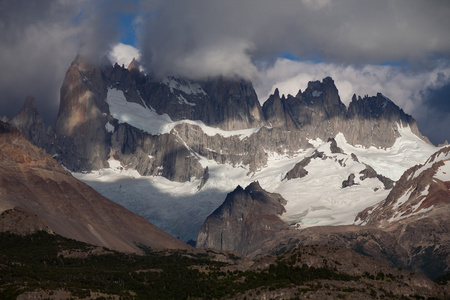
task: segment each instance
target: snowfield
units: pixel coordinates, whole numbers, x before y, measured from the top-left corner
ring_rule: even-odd
[[[160,228],[184,241],[196,240],[197,233],[207,216],[222,204],[227,194],[240,185],[244,187],[257,180],[266,191],[279,193],[287,200],[286,211],[282,216],[283,220],[299,229],[312,226],[353,224],[358,212],[385,199],[389,192],[377,178],[361,180],[359,172],[365,169],[365,163],[373,167],[378,173],[396,180],[410,167],[425,161],[437,148],[424,142],[418,138],[407,128],[399,128],[401,136],[390,149],[365,148],[349,145],[341,133],[336,136],[337,145],[346,153],[331,153],[329,143],[318,140],[310,141],[316,148],[301,150],[293,157],[270,153],[267,166],[254,174],[248,175],[248,166],[232,166],[228,164],[219,164],[202,157],[200,161],[204,168],[208,165],[210,177],[204,187],[198,192],[199,180],[181,183],[170,181],[162,177],[140,176],[136,171],[123,169],[118,161],[110,160],[110,168],[90,173],[74,173],[74,176],[91,186],[103,195],[145,218]],[[306,177],[289,180],[283,180],[287,172],[292,169],[297,162],[312,154],[316,150],[325,153],[326,159],[314,159],[304,168],[309,172]],[[342,183],[351,173],[355,173],[355,185],[342,189]],[[447,175],[448,167],[444,166],[439,176]],[[351,158],[350,153],[356,153],[359,163]]]
[[[167,114],[161,115],[157,114],[153,108],[145,107],[137,103],[127,101],[123,91],[112,88],[108,88],[106,103],[108,103],[111,115],[121,123],[127,123],[132,126],[153,135],[165,134],[170,132],[173,128],[179,124],[186,123],[198,126],[202,129],[205,134],[212,136],[218,134],[225,137],[235,136],[239,136],[241,140],[260,130],[262,127],[231,131],[227,131],[205,125],[202,121],[184,120],[174,122]]]
[[[335,140],[344,153],[331,153],[330,144],[319,139],[309,141],[315,148],[301,149],[293,156],[282,155],[275,153],[267,153],[269,158],[266,166],[255,173],[249,174],[248,165],[234,166],[200,158],[201,166],[209,168],[209,180],[199,192],[200,179],[182,183],[170,181],[162,177],[141,176],[134,170],[127,170],[114,160],[109,160],[110,168],[90,173],[73,173],[75,177],[91,186],[103,195],[145,218],[165,231],[184,241],[196,240],[197,233],[206,218],[223,203],[227,194],[235,189],[238,185],[245,187],[256,179],[265,190],[281,194],[287,200],[286,211],[281,217],[286,223],[300,229],[312,226],[353,224],[357,213],[385,199],[389,192],[377,178],[361,180],[359,173],[366,168],[365,164],[370,165],[376,172],[393,180],[398,180],[407,169],[415,165],[424,163],[438,148],[426,143],[411,132],[410,128],[397,125],[400,136],[392,147],[387,149],[356,147],[348,144],[343,134],[337,134]],[[242,139],[258,131],[260,128],[232,131],[226,131],[210,127],[199,121],[186,120],[173,122],[168,115],[159,115],[151,108],[127,101],[122,91],[110,88],[107,97],[111,115],[121,123],[126,123],[152,134],[167,134],[177,125],[184,122],[198,126],[208,135],[220,134],[225,137],[237,135]],[[307,177],[285,180],[286,173],[292,169],[296,163],[312,155],[316,151],[323,152],[326,157],[313,159],[305,168],[308,172]],[[166,83],[171,89],[179,89],[186,93],[202,93],[200,86],[189,86],[169,79]],[[450,171],[448,161],[437,174],[437,178],[448,178]],[[353,172],[356,185],[342,188],[342,183]],[[351,153],[356,155],[359,161],[352,160]],[[110,132],[114,129],[109,124],[105,125]]]

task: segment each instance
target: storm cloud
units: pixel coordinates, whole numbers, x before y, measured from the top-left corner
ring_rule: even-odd
[[[13,1],[3,0],[0,3],[0,65],[2,69],[0,73],[0,115],[12,116],[18,112],[23,104],[26,96],[31,95],[35,97],[40,112],[43,116],[46,123],[53,123],[56,118],[59,102],[59,91],[67,69],[79,52],[89,59],[95,61],[101,58],[119,38],[117,28],[114,24],[115,19],[111,18],[123,6],[113,1],[100,1],[92,2],[88,1],[42,0],[38,1],[18,0]]]
[[[447,86],[449,82],[450,40],[448,33],[450,26],[450,6],[446,0],[427,1],[423,0],[376,1],[364,0],[284,0],[280,1],[258,0],[230,0],[226,1],[204,0],[132,0],[128,1],[86,0],[18,0],[14,1],[0,0],[0,64],[3,69],[0,75],[0,115],[13,115],[18,112],[26,96],[33,95],[47,124],[54,124],[59,104],[59,90],[68,67],[78,52],[95,62],[106,55],[125,64],[132,57],[139,56],[141,65],[151,76],[177,75],[195,79],[216,76],[245,77],[253,81],[261,103],[276,86],[284,93],[293,93],[306,87],[307,81],[320,80],[326,76],[333,76],[344,102],[348,103],[352,94],[363,95],[381,92],[417,118],[423,131],[437,132],[438,123],[429,121],[429,114],[440,112],[441,120],[448,119],[450,108],[444,105],[438,111],[434,108],[449,101]],[[127,31],[120,27],[120,19],[124,14],[133,15],[132,28],[138,32],[135,47],[119,44],[122,33]],[[439,141],[449,137],[442,131],[434,140]]]
[[[416,68],[429,67],[432,59],[437,56],[449,58],[450,48],[450,39],[446,38],[450,22],[450,5],[445,1],[418,1],[414,0],[392,1],[334,1],[324,0],[318,1],[304,0],[266,1],[262,0],[232,1],[206,1],[198,0],[188,1],[176,0],[174,1],[149,1],[144,6],[146,15],[139,46],[143,55],[142,59],[147,69],[157,74],[177,73],[181,75],[199,76],[212,75],[238,75],[250,77],[255,75],[253,67],[273,62],[275,57],[288,54],[302,60],[307,59],[349,64],[370,64],[406,62]]]
[[[178,75],[195,79],[215,75],[245,77],[253,81],[261,102],[277,87],[283,92],[293,94],[306,87],[308,81],[332,76],[335,80],[343,101],[348,104],[352,95],[374,95],[381,92],[398,104],[403,109],[417,118],[421,130],[436,143],[450,138],[450,134],[441,129],[441,122],[449,119],[450,110],[447,106],[439,110],[440,122],[431,122],[436,116],[435,103],[450,102],[450,94],[440,91],[450,80],[450,38],[447,31],[450,26],[450,6],[448,1],[428,1],[410,0],[388,1],[351,0],[343,1],[330,0],[274,1],[255,0],[239,1],[176,1],[144,1],[139,45],[142,62],[146,70],[155,76]],[[427,97],[437,98],[441,100],[431,100]]]

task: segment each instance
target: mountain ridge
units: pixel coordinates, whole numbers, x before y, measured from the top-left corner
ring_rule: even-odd
[[[398,241],[396,233],[379,228],[354,229],[351,225],[359,212],[387,198],[394,184],[408,168],[424,161],[437,150],[420,132],[414,119],[380,93],[372,97],[354,97],[348,106],[344,105],[332,78],[309,82],[305,91],[299,91],[296,96],[281,96],[277,89],[261,107],[250,81],[237,79],[213,78],[202,81],[193,81],[173,77],[157,80],[139,72],[134,65],[127,69],[118,65],[89,65],[79,56],[68,70],[61,91],[61,104],[56,126],[50,135],[46,150],[77,177],[103,194],[185,241],[195,239],[205,219],[219,207],[236,186],[246,186],[257,180],[268,193],[281,195],[287,202],[284,206],[286,213],[272,220],[278,229],[296,227],[308,232],[325,225],[345,225],[348,230],[333,229],[333,241],[343,239],[338,246],[359,247],[364,254],[375,255],[395,262],[400,266],[406,266],[411,250]],[[232,229],[240,232],[255,231],[244,236],[256,240],[270,237],[250,225]],[[264,224],[264,217],[250,216],[258,224]],[[303,235],[299,242],[293,242],[289,245],[307,243],[307,237]],[[325,235],[319,234],[314,241],[324,243]],[[272,248],[260,247],[266,251],[275,251],[277,245],[269,243]],[[363,241],[359,244],[352,241],[358,235]],[[257,242],[255,251],[245,250],[248,254],[259,251]],[[35,121],[23,124],[39,124]]]
[[[158,82],[133,68],[129,70],[118,65],[111,66],[103,65],[94,67],[78,56],[69,68],[61,89],[61,103],[55,128],[50,143],[35,141],[36,145],[44,148],[69,169],[76,172],[96,170],[108,167],[107,159],[116,154],[119,160],[126,160],[123,165],[148,165],[137,170],[143,175],[155,175],[158,168],[168,168],[170,164],[161,159],[155,161],[142,159],[132,164],[123,149],[130,147],[154,155],[147,147],[140,147],[134,137],[123,135],[130,130],[120,131],[120,126],[127,122],[112,114],[113,104],[107,100],[111,89],[116,90],[127,103],[140,105],[142,111],[152,111],[159,117],[168,116],[168,122],[190,120],[231,132],[253,128],[270,128],[273,133],[271,139],[284,148],[270,146],[270,142],[257,143],[255,149],[263,148],[280,153],[286,149],[291,153],[301,148],[310,147],[308,139],[320,138],[326,140],[342,132],[350,144],[386,148],[391,146],[399,135],[397,126],[409,126],[416,135],[428,142],[420,133],[414,119],[381,94],[374,97],[354,98],[347,108],[341,101],[332,77],[327,77],[321,81],[310,81],[305,91],[294,96],[280,97],[278,90],[261,106],[251,83],[247,80],[218,78],[198,82],[171,77]],[[246,155],[251,159],[238,161],[230,155],[217,155],[200,150],[199,154],[223,162],[250,164],[253,171],[265,165],[263,153],[250,154],[235,143],[219,137],[215,144],[228,143],[227,148],[240,156]],[[189,150],[202,148],[206,141],[197,144],[185,135],[170,142],[172,148],[181,149],[174,151],[176,161],[188,157]],[[184,181],[192,177],[200,178],[204,172],[198,166],[196,171],[183,170],[163,172],[162,176],[171,180]],[[215,154],[224,148],[220,146],[209,147]],[[194,127],[183,130],[193,135],[198,129]],[[257,135],[256,141],[264,138],[260,131],[254,130]],[[194,157],[189,164],[195,164]],[[270,130],[263,130],[265,135]],[[28,131],[22,126],[21,130]],[[162,141],[155,144],[167,143]],[[185,122],[186,127],[191,126]]]

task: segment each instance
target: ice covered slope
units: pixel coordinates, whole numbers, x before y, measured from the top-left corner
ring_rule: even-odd
[[[401,136],[391,148],[385,149],[354,147],[348,144],[340,133],[336,137],[337,145],[344,153],[332,153],[330,147],[332,143],[319,140],[310,140],[314,147],[306,150],[299,149],[296,154],[291,156],[268,153],[268,162],[266,166],[255,173],[248,173],[248,166],[234,166],[223,164],[201,158],[201,165],[209,168],[209,179],[199,191],[200,179],[182,183],[170,181],[161,177],[141,176],[135,171],[128,171],[116,161],[110,161],[111,168],[84,174],[75,172],[75,176],[93,187],[102,194],[145,218],[169,233],[186,241],[196,238],[197,232],[208,215],[221,205],[228,193],[235,189],[237,185],[246,186],[257,179],[263,188],[270,192],[279,193],[288,201],[283,219],[288,223],[302,228],[310,226],[325,225],[352,224],[358,212],[385,199],[389,192],[378,178],[367,178],[362,181],[360,172],[365,170],[369,164],[378,174],[397,180],[405,170],[416,164],[424,162],[437,149],[418,138],[407,128],[399,127]],[[286,180],[286,175],[296,164],[309,157],[313,156],[315,152],[323,152],[322,157],[313,158],[305,168],[308,173],[305,177]],[[342,189],[342,182],[347,180],[350,174],[355,174],[355,184]]]
[[[436,220],[436,213],[445,214],[447,221],[450,214],[450,147],[446,147],[441,149],[429,157],[423,164],[419,164],[406,171],[398,181],[397,184],[389,194],[385,200],[372,207],[368,208],[357,216],[357,223],[376,225],[384,228],[395,226],[399,223],[409,223],[419,218],[423,218],[431,216]]]
[[[208,126],[201,121],[195,120],[183,120],[174,122],[167,114],[159,115],[153,108],[145,107],[137,103],[127,101],[123,91],[113,88],[109,88],[107,94],[106,102],[108,103],[111,115],[121,123],[127,123],[136,128],[141,129],[149,134],[156,135],[169,133],[176,125],[184,123],[199,126],[206,135],[213,136],[217,134],[224,137],[239,136],[241,139],[249,136],[257,131],[262,127],[258,127],[247,129],[228,131]],[[173,84],[169,87],[173,90]]]

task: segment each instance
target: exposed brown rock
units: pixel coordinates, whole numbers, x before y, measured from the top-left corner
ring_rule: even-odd
[[[258,182],[254,182],[244,189],[238,186],[232,193],[228,194],[223,204],[209,216],[198,233],[197,242],[197,248],[212,248],[222,250],[236,251],[245,255],[255,250],[253,247],[271,238],[280,231],[287,230],[287,226],[279,217],[284,211],[285,200],[279,194],[269,193],[262,189]]]
[[[158,249],[167,248],[186,248],[190,247],[159,229],[141,217],[132,213],[121,206],[105,198],[88,186],[77,180],[44,151],[30,144],[22,133],[7,124],[0,122],[0,207],[1,211],[17,207],[21,207],[32,214],[37,216],[36,220],[43,220],[50,230],[60,235],[89,243],[127,252],[140,252],[139,244]],[[40,223],[36,221],[38,228]]]
[[[8,232],[21,235],[25,235],[34,233],[38,231],[44,231],[51,232],[48,227],[44,220],[43,220],[36,215],[24,209],[19,207],[14,207],[16,208],[6,210],[1,213],[0,218],[0,232]]]

